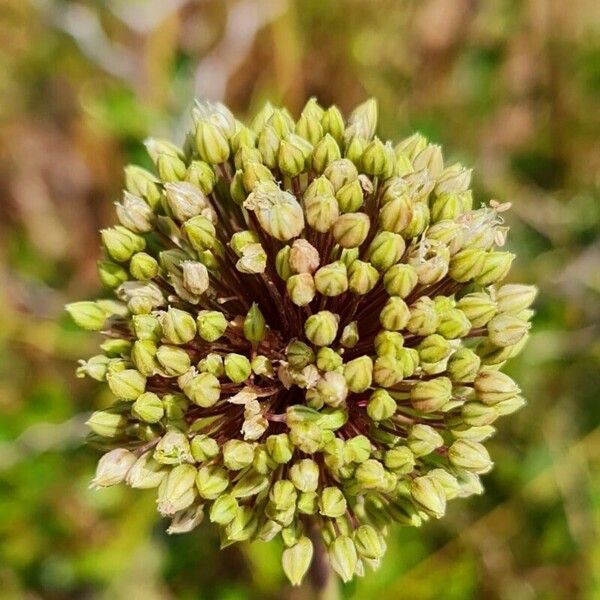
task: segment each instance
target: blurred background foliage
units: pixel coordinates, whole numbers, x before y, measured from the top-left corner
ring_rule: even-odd
[[[447,518],[417,530],[397,529],[380,571],[343,588],[343,597],[358,599],[600,599],[600,234],[600,105],[600,4],[595,0],[452,0],[77,0],[0,0],[0,420],[0,597],[4,599],[306,599],[306,592],[286,587],[274,548],[263,544],[217,551],[218,541],[209,527],[180,538],[168,538],[156,516],[151,495],[119,488],[93,492],[86,489],[98,454],[81,445],[85,413],[108,402],[104,388],[74,378],[75,359],[94,353],[94,337],[76,330],[62,312],[65,301],[96,295],[97,229],[113,222],[112,205],[122,186],[121,167],[129,161],[145,161],[141,140],[147,135],[178,137],[194,95],[224,100],[242,117],[268,97],[297,111],[311,94],[346,111],[370,94],[380,99],[381,133],[396,139],[418,129],[443,145],[448,156],[476,166],[475,185],[482,201],[492,198],[513,201],[511,247],[519,256],[512,277],[541,287],[534,333],[526,350],[511,368],[531,402],[520,414],[504,422],[490,450],[498,465],[486,479],[486,496],[452,503]]]

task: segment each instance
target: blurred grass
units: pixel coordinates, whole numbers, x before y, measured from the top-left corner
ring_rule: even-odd
[[[380,98],[381,132],[396,139],[417,128],[444,145],[448,155],[476,166],[475,184],[480,197],[513,201],[511,246],[520,255],[512,277],[541,287],[534,335],[525,352],[510,369],[523,385],[530,404],[517,416],[502,423],[491,451],[498,465],[486,479],[487,495],[453,504],[446,519],[417,530],[396,530],[380,572],[344,587],[344,597],[358,599],[600,599],[600,335],[600,201],[598,188],[600,167],[600,6],[593,0],[502,0],[481,4],[468,0],[345,0],[112,1],[0,0],[0,419],[0,599],[303,599],[303,592],[285,587],[274,547],[262,544],[218,551],[215,535],[207,526],[185,537],[168,538],[156,519],[151,495],[120,489],[87,491],[97,454],[81,445],[82,414],[107,401],[103,387],[74,378],[75,359],[93,353],[94,341],[71,326],[61,310],[66,301],[96,294],[97,229],[112,221],[112,202],[119,193],[123,164],[144,159],[141,141],[146,135],[180,135],[183,116],[195,94],[225,100],[242,116],[267,97],[298,110],[310,94],[346,110],[369,94]]]

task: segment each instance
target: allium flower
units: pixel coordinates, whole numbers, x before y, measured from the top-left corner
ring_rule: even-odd
[[[99,462],[93,487],[125,483],[134,488],[157,488],[157,510],[172,520],[169,533],[188,532],[206,517],[219,527],[223,546],[243,540],[269,540],[280,534],[284,544],[282,565],[292,584],[300,583],[311,562],[315,543],[322,537],[332,567],[345,582],[380,563],[391,522],[415,526],[444,514],[448,499],[482,493],[480,477],[493,467],[483,442],[495,432],[494,422],[524,405],[518,385],[498,370],[525,345],[535,287],[502,283],[515,256],[501,250],[507,231],[501,215],[509,206],[495,203],[473,209],[469,170],[457,163],[445,166],[440,149],[418,133],[394,145],[376,138],[377,104],[371,99],[355,109],[346,122],[335,105],[325,110],[312,98],[295,122],[286,110],[267,105],[245,126],[223,105],[203,102],[194,109],[194,126],[181,149],[163,139],[146,142],[156,173],[134,166],[126,167],[123,200],[116,205],[119,224],[101,232],[104,257],[99,263],[100,279],[117,299],[73,303],[67,308],[78,325],[105,334],[101,354],[82,362],[77,374],[107,382],[116,399],[110,408],[94,413],[88,421],[91,442],[108,451]]]

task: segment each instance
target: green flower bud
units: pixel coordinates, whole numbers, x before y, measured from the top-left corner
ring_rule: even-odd
[[[200,372],[205,372],[213,374],[216,377],[222,377],[224,373],[223,359],[222,359],[221,355],[214,353],[209,353],[202,359],[198,363],[197,367]]]
[[[321,515],[332,518],[337,518],[342,516],[346,513],[347,505],[346,500],[342,492],[338,487],[332,486],[323,488],[319,501],[319,511]]]
[[[256,531],[258,524],[258,520],[254,510],[248,506],[241,506],[237,512],[232,522],[227,525],[224,533],[227,539],[231,542],[236,542],[248,540],[253,536]]]
[[[348,362],[344,366],[344,375],[350,391],[355,393],[359,393],[364,391],[370,387],[372,382],[373,368],[373,364],[372,359],[368,356],[362,356]]]
[[[343,347],[348,348],[352,348],[358,343],[359,339],[358,325],[356,321],[352,321],[347,325],[344,328],[340,337],[340,343]]]
[[[239,504],[235,498],[228,494],[223,494],[215,500],[210,509],[209,518],[211,522],[221,525],[227,525],[234,519],[239,509]]]
[[[481,364],[480,358],[471,350],[464,347],[460,347],[451,355],[447,365],[447,371],[450,378],[456,382],[470,382],[474,381]]]
[[[348,387],[346,381],[345,376],[340,373],[333,371],[329,371],[324,373],[322,377],[317,382],[315,388],[309,391],[318,398],[321,404],[325,404],[329,406],[336,407],[343,406],[348,394]],[[307,400],[313,397],[307,394]]]
[[[417,347],[419,354],[420,361],[426,363],[436,363],[445,359],[451,354],[452,348],[449,342],[445,338],[438,334],[432,334],[424,338]]]
[[[148,138],[144,141],[144,145],[148,154],[155,164],[161,154],[176,157],[181,157],[182,155],[180,148],[168,140],[164,139]]]
[[[133,194],[140,196],[146,199],[151,208],[156,208],[160,197],[160,191],[158,187],[159,180],[150,172],[140,167],[133,165],[129,165],[124,169],[125,175],[125,185],[127,190]]]
[[[169,465],[193,462],[193,458],[191,452],[190,445],[186,435],[179,431],[174,430],[170,430],[162,437],[155,448],[153,455],[154,460],[161,464]]]
[[[161,324],[164,337],[169,343],[176,344],[184,344],[189,342],[195,337],[196,331],[196,324],[193,317],[186,311],[170,307],[167,312],[162,315]]]
[[[436,194],[439,195],[448,192],[459,192],[466,191],[469,187],[471,179],[471,170],[465,168],[458,163],[446,168],[438,178],[435,190]]]
[[[410,484],[410,492],[413,499],[417,504],[429,514],[436,518],[440,518],[445,514],[446,506],[446,495],[440,482],[436,479],[428,475],[414,478]]]
[[[241,169],[237,169],[234,175],[229,186],[229,193],[234,203],[241,206],[247,197],[246,193],[248,189],[244,180],[245,178],[245,174]],[[261,178],[256,179],[253,175],[250,182],[252,186],[249,190],[253,189],[254,185]]]
[[[369,559],[377,559],[382,558],[386,550],[385,538],[375,528],[370,525],[362,525],[354,531],[353,537],[357,552],[362,557]]]
[[[304,152],[296,145],[286,139],[281,141],[277,156],[277,165],[282,174],[292,177],[299,175],[304,170],[305,164],[305,159]]]
[[[146,381],[146,377],[134,369],[126,369],[121,371],[107,373],[106,379],[112,393],[117,397],[124,400],[134,400],[145,391]]]
[[[183,464],[174,467],[162,481],[159,487],[157,501],[158,509],[161,514],[165,516],[171,516],[191,505],[194,501],[196,497],[196,493],[194,489],[194,480],[196,476],[196,471],[194,467],[190,465]]]
[[[380,313],[379,320],[383,328],[389,331],[398,331],[404,329],[407,325],[412,317],[412,313],[402,298],[395,296],[391,296],[387,301]]]
[[[487,325],[489,341],[496,346],[503,348],[517,344],[526,334],[530,330],[531,324],[526,322],[511,314],[507,314],[501,313],[492,318]]]
[[[363,191],[359,180],[356,179],[342,186],[336,193],[336,199],[341,213],[353,213],[360,209],[363,204]]]
[[[316,293],[315,284],[312,276],[308,273],[301,273],[299,274],[290,276],[287,280],[286,285],[287,293],[294,304],[298,306],[307,306],[314,298]]]
[[[404,194],[400,194],[389,197],[379,212],[379,224],[382,230],[398,234],[403,232],[410,224],[413,217],[413,210],[408,195]]]
[[[202,263],[195,261],[185,261],[182,263],[183,285],[191,293],[197,295],[201,295],[209,288],[209,277],[207,269]]]
[[[103,285],[109,288],[115,288],[128,280],[128,272],[120,265],[108,260],[102,260],[97,262],[97,267],[99,278]]]
[[[81,328],[92,331],[99,331],[103,329],[108,315],[104,309],[95,302],[89,301],[81,301],[67,304],[66,309],[75,323]]]
[[[357,466],[354,477],[362,490],[379,490],[385,487],[385,470],[382,464],[378,461],[374,459],[369,459]]]
[[[304,138],[314,145],[318,143],[323,136],[323,129],[320,122],[321,115],[313,115],[303,112],[297,122],[294,130],[297,135]]]
[[[419,336],[425,336],[435,333],[440,322],[440,318],[435,308],[434,302],[425,295],[416,301],[410,308],[410,317],[406,326],[409,332]]]
[[[326,372],[339,370],[338,369],[342,366],[343,360],[339,353],[328,347],[321,347],[317,353],[316,361],[317,367],[320,371]]]
[[[428,143],[427,139],[420,133],[416,133],[396,144],[395,151],[398,156],[403,155],[407,156],[412,162],[416,156],[424,150]]]
[[[329,311],[322,311],[309,316],[306,320],[304,326],[304,332],[308,340],[313,344],[317,346],[327,346],[332,344],[337,335],[339,320],[339,316]]]
[[[363,213],[348,213],[340,215],[333,225],[332,233],[338,244],[344,248],[352,248],[360,246],[365,240],[369,232],[370,224],[369,217]]]
[[[222,495],[229,485],[229,476],[226,470],[221,467],[213,465],[204,465],[196,473],[195,481],[198,492],[201,497],[208,500],[213,500]]]
[[[252,359],[251,364],[252,370],[255,375],[270,378],[274,378],[274,371],[273,366],[270,360],[266,356],[258,355]]]
[[[151,392],[145,392],[139,396],[132,406],[132,413],[134,417],[147,423],[157,423],[164,417],[164,409],[160,398],[155,394]]]
[[[459,216],[463,212],[461,199],[458,193],[444,192],[435,198],[431,204],[431,218],[433,222],[438,222],[444,220],[453,220]]]
[[[475,283],[484,287],[500,281],[506,277],[516,255],[508,252],[489,252],[485,254],[481,271],[475,279]]]
[[[315,355],[313,350],[306,343],[296,340],[289,344],[286,350],[286,357],[291,367],[298,369],[302,369],[315,361]]]
[[[388,419],[394,415],[397,408],[396,401],[384,390],[379,389],[372,394],[367,405],[367,413],[373,421],[382,421]]]
[[[427,413],[436,412],[443,408],[450,400],[452,395],[452,382],[446,377],[439,377],[434,379],[419,382],[411,389],[410,396],[411,403],[415,409]]]
[[[266,326],[265,320],[257,304],[253,303],[245,318],[243,329],[245,338],[254,344],[260,342],[264,339]]]
[[[400,235],[384,231],[378,233],[370,244],[368,254],[369,260],[374,267],[382,272],[387,270],[398,261],[404,252],[405,248],[405,243],[403,239]]]
[[[286,241],[299,235],[304,227],[304,217],[302,208],[293,195],[280,189],[275,182],[259,182],[243,204],[246,209],[254,212],[262,228],[270,235],[281,241]]]
[[[226,331],[228,323],[223,313],[216,311],[199,311],[196,322],[199,336],[204,340],[209,342],[213,342],[220,338]]]
[[[455,221],[443,220],[445,221],[440,221],[430,226],[427,231],[427,239],[441,243],[447,246],[451,256],[455,254],[462,248],[464,237],[464,233],[462,225]]]
[[[515,412],[521,408],[526,404],[526,400],[520,396],[515,396],[502,401],[497,403],[493,407],[500,416],[505,416],[511,414]]]
[[[215,236],[216,232],[213,224],[204,216],[198,215],[186,221],[182,227],[184,234],[192,247],[199,252],[213,248],[215,244]]]
[[[452,309],[442,312],[437,330],[438,333],[447,339],[456,339],[465,337],[470,332],[472,325],[464,312],[458,309]]]
[[[252,444],[239,440],[229,440],[224,444],[222,449],[224,466],[231,471],[238,471],[252,464],[254,456],[254,449]]]
[[[134,454],[126,449],[118,448],[110,451],[102,456],[98,463],[95,476],[90,485],[90,487],[95,489],[119,484],[124,481],[129,471],[137,459]]]
[[[168,206],[173,217],[180,222],[184,222],[193,217],[201,214],[209,205],[206,197],[198,187],[186,181],[165,184],[165,195]]]
[[[394,355],[383,355],[385,356],[380,356],[375,360],[374,371],[374,380],[376,384],[386,388],[392,387],[403,379],[404,375],[404,369],[402,364]]]
[[[358,559],[354,543],[350,537],[343,535],[335,538],[329,547],[329,560],[332,567],[345,583],[351,580],[354,575],[357,565]]]
[[[476,279],[482,272],[486,255],[485,251],[475,248],[467,248],[460,251],[451,258],[449,266],[449,275],[456,281],[463,283]]]
[[[207,120],[202,120],[196,123],[196,127],[195,140],[198,153],[201,159],[208,163],[217,165],[223,163],[228,159],[230,152],[229,145],[225,134],[217,126]]]
[[[304,208],[307,221],[311,228],[321,233],[326,233],[337,221],[339,214],[338,204],[335,198],[332,194],[327,194],[308,196],[305,192],[304,201]]]
[[[191,362],[189,356],[186,351],[175,346],[165,345],[161,345],[156,352],[156,358],[168,376],[179,376],[184,374],[190,367]]]
[[[171,421],[180,421],[183,417],[189,405],[189,403],[186,397],[180,394],[165,394],[162,398],[162,400],[166,418]]]
[[[235,353],[230,353],[225,356],[224,362],[225,374],[233,383],[240,383],[248,379],[251,373],[251,367],[249,359],[243,355]]]
[[[282,554],[282,565],[285,575],[293,586],[300,585],[311,564],[313,555],[313,545],[308,537],[302,536],[297,543],[290,547],[285,549]]]
[[[344,132],[344,121],[341,113],[337,107],[334,105],[324,111],[321,121],[324,133],[329,134],[339,143],[341,143]]]
[[[185,177],[186,171],[186,165],[179,157],[164,153],[157,155],[156,164],[158,173],[162,181],[167,182],[176,182],[181,180]]]
[[[348,125],[344,134],[345,138],[348,139],[356,135],[358,135],[368,140],[374,136],[377,125],[378,113],[378,107],[376,99],[370,98],[355,108],[352,112],[348,120]]]
[[[316,452],[321,448],[323,439],[323,432],[321,428],[317,423],[309,422],[305,422],[291,426],[289,436],[292,443],[295,446],[302,452],[308,454],[312,454]]]
[[[298,490],[302,492],[313,492],[317,490],[319,479],[319,467],[317,463],[310,459],[302,459],[297,462],[290,468],[289,475],[291,481]]]
[[[500,416],[495,405],[491,406],[478,402],[469,402],[464,404],[461,410],[461,417],[465,424],[472,426],[484,426],[489,425],[495,421]]]
[[[148,281],[154,278],[158,273],[158,263],[155,258],[144,252],[140,252],[133,255],[129,267],[132,276],[139,281]]]
[[[126,477],[126,483],[131,487],[137,489],[150,489],[158,487],[168,472],[164,467],[155,461],[152,457],[152,452],[148,451],[140,456],[129,470]]]
[[[403,348],[404,340],[402,334],[396,332],[384,331],[380,331],[375,338],[374,343],[375,350],[378,356],[384,356],[389,355],[398,359],[400,350]]]
[[[201,192],[206,195],[211,193],[216,182],[216,177],[213,168],[203,161],[194,160],[190,163],[185,176],[186,181],[200,189]]]
[[[483,445],[475,441],[463,439],[459,439],[454,442],[448,450],[448,458],[451,464],[456,467],[479,474],[483,474],[488,472],[492,469],[493,464],[487,451]]]
[[[124,415],[108,410],[106,411],[95,411],[86,422],[86,425],[95,433],[100,436],[110,438],[119,437],[125,430],[127,423],[127,419]]]
[[[294,450],[288,434],[278,434],[276,435],[270,435],[266,440],[266,448],[270,455],[277,464],[285,464],[291,460]]]
[[[341,156],[340,150],[334,138],[327,133],[315,146],[312,159],[313,170],[318,173],[322,173],[327,167],[329,165],[340,158]]]
[[[416,458],[428,455],[437,448],[442,446],[444,442],[442,436],[431,426],[423,424],[417,424],[412,427],[407,438],[408,447],[413,453]]]
[[[286,511],[291,507],[295,507],[297,496],[297,492],[291,481],[283,479],[285,480],[277,480],[270,489],[269,496],[270,506],[277,511]]]
[[[507,284],[500,287],[497,291],[495,297],[499,312],[506,313],[517,314],[526,309],[533,303],[537,295],[538,289],[534,286],[519,284]]]
[[[214,405],[219,399],[221,390],[219,381],[215,376],[210,373],[201,373],[192,378],[183,388],[185,395],[196,405],[207,408]]]
[[[493,405],[518,395],[521,390],[512,379],[503,373],[496,371],[481,371],[475,379],[474,388],[477,399],[487,405]]]
[[[473,327],[481,327],[486,325],[497,312],[497,304],[484,292],[475,292],[463,296],[457,303],[456,307],[462,311],[469,320]]]
[[[104,355],[96,355],[87,360],[79,360],[79,366],[77,369],[76,374],[78,378],[84,378],[86,375],[98,381],[105,381],[106,375],[110,361],[108,357]]]
[[[140,340],[147,340],[158,341],[162,336],[162,330],[158,318],[153,315],[144,314],[142,315],[134,315],[132,318],[132,322],[135,335]]]
[[[349,289],[354,293],[360,295],[364,295],[370,292],[375,286],[379,278],[379,272],[369,263],[357,259],[352,262],[348,269],[349,278],[348,283]]]
[[[419,202],[412,205],[412,212],[410,221],[406,227],[402,231],[404,238],[409,239],[417,237],[422,234],[429,225],[430,217],[430,212],[427,204]]]
[[[216,441],[212,438],[204,434],[200,434],[192,438],[190,446],[191,448],[191,453],[195,461],[200,463],[211,459],[219,454],[219,447]]]
[[[322,295],[331,297],[340,295],[348,289],[348,282],[346,268],[344,264],[340,261],[335,261],[318,269],[314,276],[314,284],[316,288]]]
[[[304,514],[316,514],[318,507],[318,496],[317,492],[304,492],[299,495],[297,505],[297,509],[299,513]]]
[[[410,448],[404,446],[400,446],[386,451],[384,455],[384,464],[387,469],[399,475],[405,475],[410,473],[414,470],[415,464],[415,458]]]

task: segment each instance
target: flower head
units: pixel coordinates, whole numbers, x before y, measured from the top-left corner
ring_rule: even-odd
[[[67,307],[78,326],[108,335],[101,354],[81,363],[77,374],[108,382],[115,404],[89,418],[90,440],[109,452],[100,461],[94,487],[125,483],[136,488],[157,488],[157,511],[172,519],[169,533],[189,532],[206,517],[220,529],[224,543],[283,537],[283,569],[293,584],[300,583],[313,557],[310,531],[320,531],[332,567],[344,581],[380,563],[390,522],[415,525],[444,514],[447,500],[481,492],[480,478],[493,464],[483,444],[497,418],[524,405],[518,385],[498,369],[525,345],[536,291],[532,286],[502,283],[514,256],[498,249],[507,237],[502,215],[507,206],[495,203],[473,210],[469,171],[458,164],[445,165],[440,148],[417,134],[395,145],[376,138],[377,104],[373,99],[354,109],[346,124],[336,106],[324,110],[311,98],[296,123],[287,111],[266,105],[249,126],[237,121],[224,105],[202,102],[194,108],[194,127],[183,150],[161,139],[146,142],[156,175],[134,166],[126,167],[125,191],[116,211],[120,224],[102,231],[103,257],[98,266],[102,283],[114,290],[115,300],[76,302]]]

